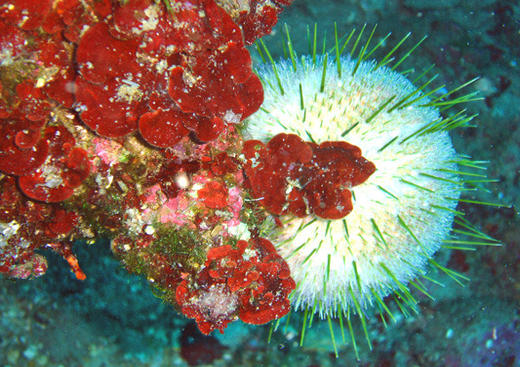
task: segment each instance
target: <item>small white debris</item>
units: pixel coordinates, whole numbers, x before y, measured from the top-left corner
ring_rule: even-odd
[[[0,222],[0,248],[6,246],[10,238],[15,235],[20,227],[20,224],[13,220],[14,221],[12,221],[8,223],[4,223]]]
[[[132,32],[137,35],[141,34],[142,32],[147,31],[153,30],[157,27],[159,20],[159,15],[160,9],[157,4],[153,4],[144,10],[146,18],[141,21],[140,27],[133,27]]]
[[[185,189],[189,187],[190,183],[190,181],[188,175],[184,172],[180,171],[175,177],[175,182],[177,186],[181,189]]]
[[[238,305],[238,297],[235,293],[231,293],[225,289],[223,285],[213,285],[205,292],[201,292],[197,298],[191,300],[195,306],[199,307],[209,321],[214,321],[228,318],[231,314],[235,312]]]
[[[125,211],[125,218],[124,223],[127,228],[129,233],[137,235],[140,233],[145,223],[138,209],[134,208],[130,208]]]
[[[46,80],[43,78],[38,78],[36,83],[35,86],[37,88],[41,88],[46,85]]]
[[[149,235],[151,235],[155,233],[155,228],[151,225],[146,225],[144,228],[144,232]]]
[[[168,66],[168,64],[166,60],[162,60],[158,62],[155,67],[157,72],[157,73],[161,74],[165,71]]]
[[[76,93],[77,91],[77,86],[75,82],[67,82],[64,87],[65,91],[69,93]]]
[[[249,240],[251,237],[251,233],[249,232],[249,228],[247,224],[242,222],[241,222],[237,225],[228,227],[228,233],[232,236],[240,240]]]
[[[237,114],[230,110],[227,110],[223,118],[226,122],[234,124],[236,124],[240,123],[241,119],[241,114]]]
[[[247,261],[256,256],[258,256],[258,254],[254,249],[246,248],[243,255],[243,259],[246,261]]]
[[[44,178],[45,182],[38,186],[44,186],[52,189],[58,187],[63,184],[63,180],[61,176],[60,172],[55,166],[51,165],[43,165],[41,168],[41,177]]]
[[[5,49],[0,49],[0,66],[8,66],[12,64],[14,60],[13,61],[12,54],[12,50],[7,48],[3,48]]]
[[[133,101],[137,101],[141,99],[144,93],[140,89],[140,85],[132,80],[131,75],[127,78],[122,80],[122,82],[117,90],[117,99],[120,101],[124,101],[128,103],[132,103]]]

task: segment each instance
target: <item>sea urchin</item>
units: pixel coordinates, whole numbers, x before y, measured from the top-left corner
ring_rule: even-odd
[[[462,190],[476,185],[475,174],[471,170],[479,165],[454,150],[448,131],[468,124],[474,116],[467,116],[463,112],[451,112],[451,107],[475,99],[474,93],[451,99],[453,94],[469,83],[450,91],[441,86],[427,92],[427,88],[436,77],[420,82],[429,69],[411,81],[396,69],[424,39],[417,44],[400,59],[394,60],[393,55],[408,35],[378,61],[368,61],[372,53],[381,47],[388,36],[369,49],[374,30],[365,44],[359,44],[364,28],[356,37],[354,31],[339,41],[335,31],[335,46],[318,55],[316,41],[311,43],[309,56],[297,56],[286,31],[288,58],[275,63],[263,42],[258,48],[261,57],[268,61],[256,68],[265,88],[265,100],[260,110],[245,121],[244,134],[246,138],[266,142],[281,133],[294,134],[316,146],[325,142],[345,141],[361,149],[364,158],[376,165],[376,170],[363,182],[355,186],[347,179],[341,184],[352,193],[353,211],[339,219],[322,218],[311,212],[296,216],[283,212],[279,218],[281,225],[271,227],[269,235],[280,253],[288,263],[297,286],[291,297],[294,309],[305,311],[302,341],[307,320],[317,313],[322,318],[338,317],[342,326],[345,315],[351,330],[350,314],[359,314],[367,341],[370,346],[365,319],[367,309],[374,305],[393,319],[392,313],[383,299],[392,294],[400,307],[413,307],[416,303],[411,287],[429,296],[421,279],[430,279],[426,274],[428,266],[436,267],[459,281],[463,276],[438,264],[432,257],[442,247],[449,247],[456,242],[450,233],[454,220],[465,229],[466,234],[493,245],[497,243],[471,226],[456,209]],[[294,189],[302,190],[313,178],[301,182],[292,182],[288,194]],[[347,55],[345,50],[350,41],[353,45]],[[469,240],[463,243],[470,246],[477,243]]]

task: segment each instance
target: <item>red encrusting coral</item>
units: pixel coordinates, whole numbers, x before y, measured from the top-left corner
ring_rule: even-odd
[[[15,178],[7,176],[0,180],[0,226],[1,230],[0,241],[2,248],[0,252],[0,273],[4,273],[10,276],[25,279],[42,275],[48,267],[44,256],[33,252],[37,249],[53,243],[51,248],[63,256],[71,265],[76,275],[80,278],[84,277],[77,260],[70,249],[69,237],[77,233],[75,227],[79,220],[78,214],[66,210],[58,206],[52,206],[42,203],[33,201],[22,195],[17,186]]]
[[[252,73],[250,56],[243,43],[240,29],[226,12],[210,0],[178,3],[173,9],[173,15],[151,0],[139,0],[114,8],[114,19],[92,25],[80,38],[76,57],[80,75],[77,81],[76,103],[82,119],[88,126],[101,135],[109,137],[124,136],[138,129],[145,140],[155,146],[163,148],[173,146],[191,130],[198,141],[205,142],[216,139],[228,123],[238,123],[258,109],[263,99],[263,94],[259,79]]]
[[[158,172],[153,175],[150,175],[147,180],[147,186],[153,186],[157,183],[160,187],[162,192],[168,198],[175,198],[181,189],[184,189],[186,184],[189,184],[192,175],[200,169],[200,163],[197,161],[180,161],[174,158],[164,164]],[[184,182],[180,181],[184,180]]]
[[[51,222],[47,225],[48,233],[49,237],[56,237],[62,235],[66,235],[71,232],[78,221],[78,215],[73,212],[68,212],[63,209],[56,208]]]
[[[221,176],[225,175],[229,173],[237,172],[239,167],[238,161],[224,152],[220,153],[212,160],[203,164],[213,175],[217,176]]]
[[[0,171],[12,175],[22,175],[27,174],[40,166],[45,160],[49,151],[48,143],[45,139],[41,139],[41,132],[42,122],[32,122],[22,117],[11,119],[1,119],[0,134],[2,138],[0,141]]]
[[[49,148],[49,153],[45,162],[35,170],[28,174],[18,177],[18,183],[23,193],[32,199],[50,203],[63,201],[71,196],[76,188],[87,178],[90,172],[90,168],[88,156],[85,150],[75,146],[75,140],[71,133],[64,127],[50,126],[46,128],[43,139],[47,141]]]
[[[139,120],[139,130],[141,134],[146,141],[154,146],[161,148],[165,148],[174,145],[181,140],[181,138],[187,135],[188,131],[182,123],[183,120],[187,120],[191,118],[191,116],[184,116],[185,114],[177,110],[165,110],[159,109],[152,112],[148,112],[142,115]]]
[[[51,0],[42,0],[38,1],[26,0],[19,0],[13,3],[9,3],[5,4],[0,7],[0,17],[7,23],[13,24],[24,30],[33,30],[40,26],[41,26],[46,15],[51,10],[52,2]]]
[[[46,121],[50,108],[49,102],[45,100],[41,89],[37,88],[32,80],[27,80],[17,85],[15,90],[19,101],[18,110],[20,114],[30,121]]]
[[[281,318],[289,312],[290,306],[288,296],[295,287],[287,263],[277,253],[271,242],[266,239],[256,237],[247,241],[241,240],[237,242],[235,246],[227,245],[211,248],[208,253],[204,269],[192,280],[183,280],[176,290],[176,299],[184,314],[195,319],[202,333],[207,334],[217,329],[222,332],[228,323],[238,318],[247,323],[254,324],[263,324],[275,319]]]
[[[375,165],[362,157],[360,149],[346,142],[324,142],[320,144],[308,143],[293,134],[278,134],[266,144],[256,140],[249,140],[244,143],[244,153],[246,161],[244,168],[246,183],[254,198],[258,198],[264,207],[274,215],[292,214],[299,217],[312,213],[324,219],[339,219],[351,212],[352,206],[350,188],[363,182],[375,171]]]
[[[145,275],[166,295],[165,299],[180,306],[187,316],[195,319],[203,333],[222,328],[236,318],[255,325],[286,315],[290,306],[287,297],[294,287],[287,265],[268,240],[254,237],[248,241],[238,240],[244,199],[242,168],[239,158],[241,142],[235,126],[258,109],[264,97],[260,79],[252,72],[250,55],[245,47],[270,31],[288,0],[236,2],[208,0],[183,0],[172,2],[148,0],[87,0],[49,1],[11,0],[0,7],[0,273],[24,279],[42,275],[47,268],[46,259],[35,250],[46,248],[59,253],[68,263],[77,279],[86,279],[70,246],[77,238],[111,237],[114,252],[123,259],[129,270]],[[174,239],[182,232],[186,242],[168,244],[156,235],[166,233]],[[209,307],[225,302],[220,309]],[[253,225],[245,231],[257,232]]]
[[[240,27],[244,37],[244,41],[246,45],[251,45],[257,39],[269,34],[277,21],[278,16],[284,7],[291,4],[293,0],[274,0],[269,2],[258,0],[249,0],[240,2],[227,0],[217,0],[217,3],[225,9],[231,15],[233,19]]]
[[[188,56],[183,56],[178,65],[170,72],[169,89],[169,94],[184,112],[193,112],[210,118],[218,117],[229,123],[237,123],[244,119],[258,109],[263,100],[263,92],[258,77],[251,71],[251,58],[244,46],[240,29],[228,14],[213,1],[200,1],[199,6],[204,9],[205,17],[201,17],[193,23],[194,15],[189,13],[192,20],[192,27],[184,35],[186,41],[206,35],[203,41],[195,48],[188,51]],[[215,28],[220,31],[214,33]]]
[[[227,206],[228,191],[224,184],[220,182],[216,181],[210,181],[205,184],[205,186],[198,191],[198,196],[207,207],[211,209],[221,209]]]

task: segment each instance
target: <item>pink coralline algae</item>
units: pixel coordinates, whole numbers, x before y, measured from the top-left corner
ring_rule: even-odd
[[[274,205],[247,200],[251,195],[260,193],[250,185],[267,173],[253,170],[244,156],[254,152],[250,142],[244,143],[236,125],[257,110],[263,101],[263,88],[251,67],[251,57],[245,47],[271,31],[288,0],[263,1],[191,0],[174,1],[124,0],[11,0],[0,3],[0,273],[17,278],[35,278],[46,272],[47,262],[37,249],[48,249],[62,256],[78,280],[87,278],[71,248],[77,238],[92,242],[101,237],[110,237],[112,250],[129,271],[143,275],[163,299],[197,322],[201,332],[222,331],[230,321],[238,320],[259,325],[288,314],[290,307],[288,296],[295,287],[288,266],[268,239],[263,238],[258,223]],[[356,156],[355,149],[298,143],[300,147],[289,144],[286,150],[297,149],[299,162],[316,165],[307,176],[345,174],[344,156]],[[335,184],[328,188],[315,187],[313,192],[328,198],[315,201],[333,202],[340,195]],[[338,164],[326,160],[327,148],[340,159]],[[355,175],[365,167],[350,168]]]

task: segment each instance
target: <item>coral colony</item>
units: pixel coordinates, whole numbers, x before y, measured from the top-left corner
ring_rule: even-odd
[[[5,1],[0,7],[1,87],[0,128],[1,212],[0,271],[12,277],[27,278],[42,275],[47,267],[44,258],[34,250],[49,246],[67,260],[78,279],[86,278],[71,250],[71,242],[77,239],[93,240],[105,236],[112,238],[112,249],[130,271],[144,275],[163,297],[196,322],[203,333],[224,329],[229,322],[239,318],[248,323],[262,324],[285,315],[290,308],[288,296],[295,286],[288,267],[267,238],[261,238],[254,224],[265,216],[256,202],[247,202],[240,156],[243,143],[235,126],[258,109],[264,97],[260,79],[252,72],[250,55],[244,46],[270,31],[287,0],[265,4],[254,1],[241,9],[233,2],[218,3],[213,0],[162,2],[146,1]]]
[[[423,281],[435,281],[425,272],[428,264],[460,282],[464,277],[431,258],[440,247],[469,249],[474,245],[498,243],[473,227],[456,208],[462,190],[475,189],[488,180],[481,172],[483,163],[455,153],[447,131],[468,125],[473,116],[451,111],[452,106],[475,99],[474,94],[459,95],[460,87],[441,94],[443,86],[426,91],[433,78],[423,81],[428,70],[410,81],[395,70],[418,44],[400,58],[394,56],[408,35],[377,62],[368,59],[389,37],[370,47],[373,31],[365,43],[360,42],[365,28],[339,39],[336,31],[333,48],[317,47],[315,27],[308,56],[296,55],[287,31],[284,36],[289,59],[275,63],[262,40],[256,47],[266,63],[253,72],[250,54],[246,47],[270,32],[282,10],[291,0],[252,1],[210,0],[155,1],[151,0],[10,0],[0,5],[0,272],[10,277],[28,279],[44,274],[48,265],[38,248],[50,248],[65,258],[78,280],[86,278],[70,246],[77,239],[111,238],[111,249],[129,271],[143,275],[161,297],[197,324],[203,334],[223,329],[237,318],[249,324],[263,324],[287,315],[291,307],[304,311],[301,341],[315,314],[327,319],[335,348],[332,318],[337,318],[342,331],[345,318],[357,354],[351,318],[358,316],[370,347],[365,318],[370,306],[379,311],[383,321],[394,318],[392,301],[406,314],[417,305],[411,289],[430,296]]]

